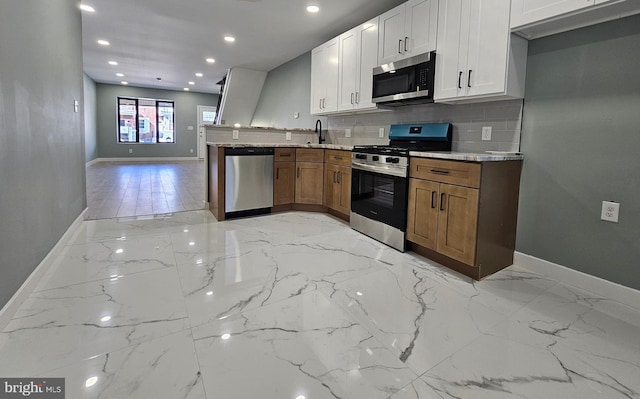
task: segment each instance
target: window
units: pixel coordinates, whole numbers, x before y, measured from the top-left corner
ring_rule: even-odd
[[[174,102],[165,100],[126,98],[118,97],[118,118],[119,122],[118,133],[118,141],[121,143],[175,143]]]

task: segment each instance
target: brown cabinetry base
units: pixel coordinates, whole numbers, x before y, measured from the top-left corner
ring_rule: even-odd
[[[483,276],[480,276],[480,268],[471,266],[458,261],[415,243],[409,243],[409,250],[436,262],[451,269],[476,280],[480,280]]]

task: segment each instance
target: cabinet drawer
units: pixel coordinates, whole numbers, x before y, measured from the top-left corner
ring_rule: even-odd
[[[351,151],[335,150],[325,150],[325,155],[324,162],[327,163],[346,166],[351,166]]]
[[[296,148],[296,162],[318,162],[322,163],[324,156],[324,150],[322,149]]]
[[[451,161],[422,158],[412,158],[410,161],[410,177],[429,180],[474,188],[479,188],[481,171],[481,164],[456,161]]]
[[[277,161],[295,161],[296,159],[296,149],[294,148],[277,148],[275,149],[274,160]]]

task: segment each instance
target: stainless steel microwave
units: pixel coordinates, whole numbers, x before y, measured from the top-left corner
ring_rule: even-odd
[[[391,106],[396,106],[417,103],[424,103],[433,102],[433,94],[435,74],[435,62],[436,52],[429,52],[391,63],[382,65],[373,69],[373,86],[372,99],[374,103]]]

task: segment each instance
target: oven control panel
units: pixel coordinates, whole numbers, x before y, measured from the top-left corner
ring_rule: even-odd
[[[376,173],[392,175],[403,177],[408,176],[408,157],[400,156],[379,155],[368,153],[352,153],[352,168],[361,169]]]

